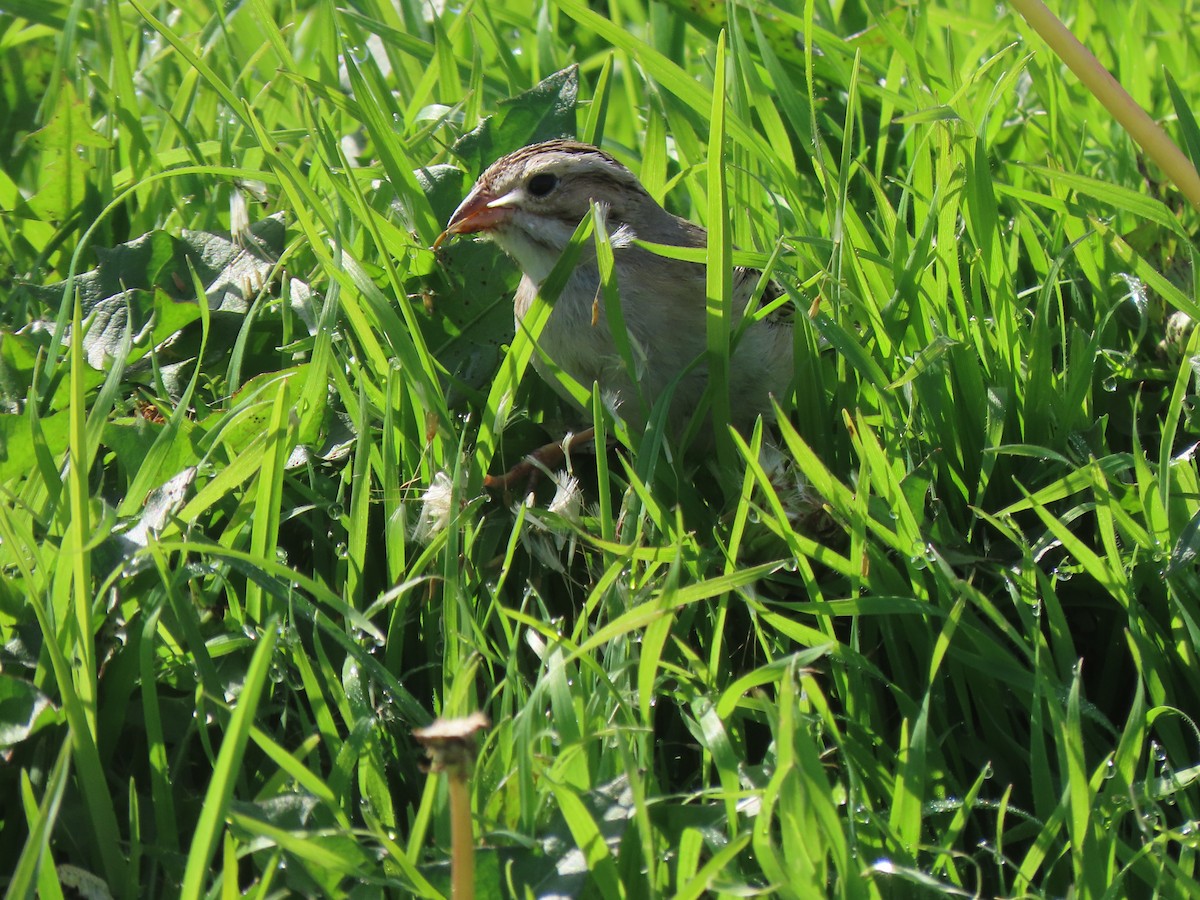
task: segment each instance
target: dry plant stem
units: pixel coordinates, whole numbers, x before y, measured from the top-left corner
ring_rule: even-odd
[[[475,875],[474,858],[474,843],[468,783],[462,766],[448,771],[448,781],[451,827],[451,895],[454,900],[471,900],[474,896]]]
[[[577,447],[594,440],[594,428],[590,428],[567,436],[564,440],[546,444],[527,456],[501,476],[485,476],[484,487],[489,490],[504,493],[511,492],[516,484],[523,485],[522,497],[531,492],[542,469],[554,470],[561,466],[569,453]]]
[[[425,749],[430,759],[430,772],[445,773],[448,779],[449,801],[451,825],[451,895],[454,900],[474,900],[474,844],[469,787],[469,778],[476,756],[475,736],[479,732],[491,726],[488,718],[480,712],[476,712],[468,716],[456,719],[437,719],[429,727],[414,729],[413,736]]]
[[[1127,132],[1145,151],[1195,207],[1200,208],[1200,176],[1193,165],[1166,133],[1122,87],[1095,57],[1040,0],[1011,0],[1012,4],[1055,52],[1110,112]]]

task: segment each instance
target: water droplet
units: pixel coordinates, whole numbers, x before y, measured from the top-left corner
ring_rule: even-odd
[[[921,570],[925,568],[932,560],[932,547],[927,542],[921,541],[916,541],[913,545],[910,561],[914,568]]]

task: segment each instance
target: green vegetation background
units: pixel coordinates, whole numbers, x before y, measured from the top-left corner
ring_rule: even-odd
[[[10,896],[238,895],[435,896],[447,889],[447,788],[424,771],[412,728],[479,709],[491,716],[472,783],[480,895],[896,897],[906,896],[1198,897],[1200,573],[1195,217],[1017,16],[993,3],[663,2],[246,2],[238,4],[16,0],[0,15],[0,663],[0,877]],[[503,151],[564,132],[604,144],[676,212],[708,225],[727,221],[743,260],[772,270],[796,311],[798,382],[772,429],[792,468],[765,471],[761,432],[728,441],[718,462],[669,451],[653,424],[608,455],[575,459],[583,501],[519,506],[484,496],[481,479],[580,419],[525,371],[532,344],[511,331],[512,265],[489,247],[460,240],[438,260],[428,248],[475,176]],[[1200,16],[1193,2],[1059,3],[1066,22],[1196,159]],[[616,427],[597,397],[595,422]],[[801,493],[810,515],[788,518]]]

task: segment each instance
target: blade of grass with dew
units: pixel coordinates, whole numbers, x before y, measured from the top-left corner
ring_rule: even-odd
[[[1200,355],[1200,328],[1193,328],[1178,368],[1166,408],[1161,435],[1158,460],[1159,472],[1164,473],[1169,472],[1171,458],[1175,452],[1180,423],[1185,411],[1185,396],[1197,373],[1193,363]],[[1164,508],[1170,504],[1170,479],[1166,477],[1159,477],[1159,495]]]
[[[348,524],[344,558],[346,567],[343,596],[352,607],[365,610],[368,600],[363,583],[367,565],[366,559],[369,527],[368,523],[370,495],[368,491],[356,490],[352,494],[348,511]],[[359,402],[359,418],[354,425],[357,436],[353,464],[353,479],[356,484],[371,484],[371,441],[367,436],[371,430],[366,420],[366,410],[370,407],[367,401],[365,382],[360,385]]]
[[[281,387],[276,393],[267,425],[267,436],[261,457],[253,500],[254,510],[250,544],[250,554],[260,560],[275,555],[280,524],[279,513],[283,487],[285,462],[295,442],[295,424],[291,410],[289,392]],[[249,621],[257,623],[274,617],[280,612],[268,604],[257,582],[249,582],[246,593],[246,610]]]
[[[180,896],[197,900],[204,895],[206,877],[217,849],[217,844],[232,797],[238,768],[242,763],[245,748],[250,735],[250,727],[262,699],[278,634],[276,619],[272,619],[264,624],[235,706],[227,722],[216,764],[209,782],[188,855]]]
[[[611,78],[615,53],[609,53],[605,58],[595,83],[584,126],[581,132],[581,139],[585,142],[598,146],[602,145],[610,98]]]
[[[88,714],[75,690],[71,667],[58,642],[51,613],[36,601],[30,606],[45,637],[44,643],[61,696],[61,706],[67,720],[73,760],[97,852],[102,853],[101,864],[109,884],[124,884],[125,860],[119,849],[119,830],[113,801],[90,727]]]
[[[1194,167],[1200,168],[1200,130],[1187,99],[1169,70],[1164,68],[1163,77],[1169,91],[1178,122],[1178,126],[1183,136],[1188,155]]]
[[[706,269],[706,356],[711,402],[712,428],[718,461],[725,470],[733,469],[733,450],[728,431],[732,418],[730,391],[730,339],[733,305],[732,267],[730,263],[732,244],[725,165],[725,39],[723,31],[717,41],[708,141],[707,189],[709,203],[707,213],[708,235]]]
[[[83,331],[81,304],[77,294],[75,301],[69,350],[70,360],[70,432],[67,479],[69,508],[64,548],[71,561],[69,569],[60,570],[60,579],[70,579],[70,617],[74,627],[74,653],[63,652],[77,660],[71,669],[75,693],[81,705],[92,742],[96,740],[96,707],[97,671],[95,646],[93,640],[91,555],[86,548],[92,538],[88,478],[90,471],[86,422],[87,405],[83,385],[84,370]],[[56,589],[56,618],[66,611],[57,607],[63,592]],[[63,629],[57,634],[62,639],[71,633],[71,629]],[[54,640],[54,634],[46,634],[46,640]]]
[[[154,827],[159,845],[178,853],[181,845],[168,756],[157,682],[154,676],[154,657],[162,605],[146,614],[143,624],[138,663],[141,676],[141,701],[143,705],[146,733],[146,761],[150,770],[151,804],[154,816]]]
[[[32,897],[40,891],[46,897],[47,879],[53,877],[53,858],[51,854],[51,840],[68,780],[71,742],[64,741],[43,786],[42,800],[39,804],[33,794],[33,786],[27,772],[21,771],[20,794],[25,811],[28,833],[15,867],[6,886],[6,897]]]
[[[604,301],[604,312],[611,336],[636,395],[630,398],[621,398],[625,403],[636,402],[643,417],[648,413],[646,398],[641,388],[642,380],[641,373],[645,365],[639,365],[631,339],[626,327],[615,270],[614,249],[606,225],[606,211],[593,200],[590,210],[593,223],[594,244],[602,294]],[[646,349],[638,346],[639,355],[647,353]]]
[[[935,644],[928,677],[929,686],[921,701],[919,713],[915,720],[906,719],[903,724],[898,751],[899,770],[896,776],[893,798],[894,802],[889,817],[889,827],[895,830],[904,846],[916,857],[922,829],[922,798],[926,796],[925,782],[929,777],[929,711],[939,669],[964,611],[965,601],[960,598],[948,615]]]

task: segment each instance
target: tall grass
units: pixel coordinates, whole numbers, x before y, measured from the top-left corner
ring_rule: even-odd
[[[1019,18],[990,4],[506,3],[208,4],[125,4],[10,3],[0,15],[0,254],[0,750],[0,868],[11,896],[56,896],[77,885],[118,896],[439,895],[450,890],[448,789],[425,771],[413,728],[481,709],[491,717],[472,780],[480,895],[889,897],[906,896],[1198,896],[1200,487],[1198,476],[1196,216]],[[720,435],[713,460],[676,452],[660,409],[634,434],[586,384],[572,409],[529,372],[538,326],[513,334],[514,267],[491,247],[462,241],[435,255],[431,243],[480,170],[508,149],[565,132],[604,144],[673,210],[710,227],[708,357],[718,377],[730,341],[728,265],[764,266],[784,288],[796,322],[796,386],[759,430]],[[1057,11],[1180,144],[1193,148],[1199,84],[1194,7],[1155,1]],[[583,502],[552,502],[553,478],[530,505],[487,495],[482,481],[544,441],[592,423],[616,450],[572,459]]]

